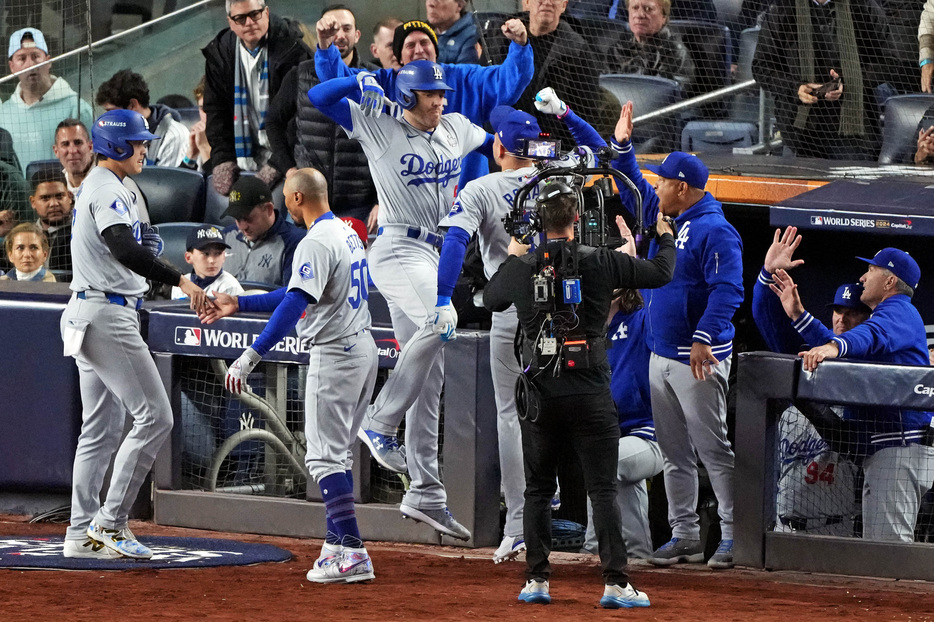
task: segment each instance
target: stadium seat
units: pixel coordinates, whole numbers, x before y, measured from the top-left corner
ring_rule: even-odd
[[[204,176],[200,173],[182,168],[146,166],[140,174],[133,177],[146,198],[151,223],[156,225],[174,222],[202,222],[204,215],[205,189]]]
[[[911,94],[891,97],[885,103],[883,119],[883,141],[878,160],[882,164],[905,163],[911,163],[916,149],[917,141],[917,127],[926,112],[934,103],[934,95],[928,94]]]
[[[774,107],[774,101],[771,94],[760,88],[755,88],[736,94],[731,105],[730,119],[737,122],[759,123],[759,106],[760,96],[765,98],[766,112],[766,120],[771,119]],[[737,61],[736,81],[740,83],[755,79],[752,73],[752,64],[756,49],[761,28],[758,26],[741,31],[739,38],[739,54]]]
[[[752,147],[757,137],[757,130],[755,124],[747,123],[723,121],[693,121],[687,123],[682,131],[681,144],[681,151],[696,153],[732,153],[734,147]]]
[[[190,273],[190,266],[185,262],[186,243],[188,234],[193,228],[197,227],[201,223],[189,222],[171,222],[169,223],[163,223],[158,225],[158,231],[164,242],[164,250],[161,258],[170,263],[181,272],[184,274]]]
[[[33,174],[40,170],[49,169],[55,169],[61,171],[63,167],[58,159],[51,159],[47,160],[40,160],[31,162],[26,165],[25,178],[28,183]]]
[[[588,43],[588,48],[592,50],[595,61],[599,66],[606,67],[605,59],[610,48],[620,37],[624,33],[628,31],[628,27],[625,22],[616,21],[600,17],[573,17],[569,16],[564,19]]]
[[[685,98],[689,98],[729,86],[731,82],[732,45],[730,32],[728,28],[720,24],[702,21],[670,20],[669,27],[672,31],[680,36],[694,63],[694,78],[686,87]],[[705,104],[698,108],[691,118],[721,118],[726,116],[728,109],[723,100]]]
[[[176,109],[181,118],[181,122],[189,129],[200,120],[200,113],[198,107],[187,107],[185,108],[180,108]]]
[[[631,99],[634,107],[634,116],[638,117],[681,100],[681,87],[676,81],[655,76],[647,76],[635,74],[607,74],[600,76],[600,85],[616,97],[621,106]],[[634,128],[633,142],[638,153],[661,153],[673,150],[680,141],[680,121],[677,115],[641,123]]]

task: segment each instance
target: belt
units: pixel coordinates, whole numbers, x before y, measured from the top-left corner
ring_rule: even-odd
[[[377,235],[383,235],[384,233],[395,232],[401,233],[410,238],[425,242],[439,250],[443,244],[444,236],[425,230],[420,227],[401,224],[391,224],[382,226],[378,228]]]
[[[105,298],[109,303],[121,306],[128,306],[135,307],[136,311],[140,309],[142,305],[142,298],[138,297],[129,297],[119,294],[107,292],[98,292],[94,290],[88,290],[86,291],[80,291],[76,293],[77,298],[83,300],[99,298]],[[131,301],[135,299],[135,303]]]

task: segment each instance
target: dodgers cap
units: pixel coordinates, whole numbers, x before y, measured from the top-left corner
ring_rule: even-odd
[[[871,309],[859,300],[863,292],[863,286],[860,282],[840,285],[835,294],[833,303],[827,305],[827,307],[841,307],[870,313]]]
[[[710,173],[706,166],[697,156],[683,152],[676,151],[669,154],[660,165],[646,165],[646,168],[664,178],[677,180],[686,182],[689,186],[703,190],[706,185]]]
[[[918,264],[907,252],[892,247],[888,247],[881,250],[871,259],[856,257],[860,260],[875,266],[889,270],[913,289],[916,289],[920,280],[921,273]]]
[[[518,152],[521,145],[521,141],[538,139],[541,133],[539,125],[535,117],[530,114],[507,105],[501,105],[494,108],[490,116],[490,122],[500,141],[509,152],[514,154]]]

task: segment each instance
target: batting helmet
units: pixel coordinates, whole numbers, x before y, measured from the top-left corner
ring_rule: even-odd
[[[424,91],[447,90],[454,90],[444,82],[444,70],[439,64],[426,60],[417,60],[409,63],[399,70],[396,77],[396,100],[404,109],[409,110],[415,107],[417,100],[414,91]]]
[[[142,141],[159,139],[159,136],[150,132],[146,120],[139,112],[123,109],[116,109],[104,113],[93,123],[92,132],[93,151],[108,158],[120,161],[130,158],[133,153],[133,148],[128,141]]]

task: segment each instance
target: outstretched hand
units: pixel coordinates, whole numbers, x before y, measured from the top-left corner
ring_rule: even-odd
[[[802,241],[802,236],[797,234],[797,228],[789,225],[782,234],[781,229],[776,229],[772,243],[767,251],[764,263],[764,268],[770,275],[781,269],[786,271],[804,264],[804,259],[793,259],[793,254]]]
[[[627,103],[622,106],[619,118],[616,125],[614,133],[614,137],[618,143],[622,143],[630,139],[632,134],[633,128],[632,117],[633,119],[633,105],[631,101],[627,101]]]
[[[792,321],[796,321],[804,314],[805,310],[799,294],[796,285],[790,275],[784,269],[779,269],[773,274],[774,282],[768,286],[780,298],[784,311]]]

